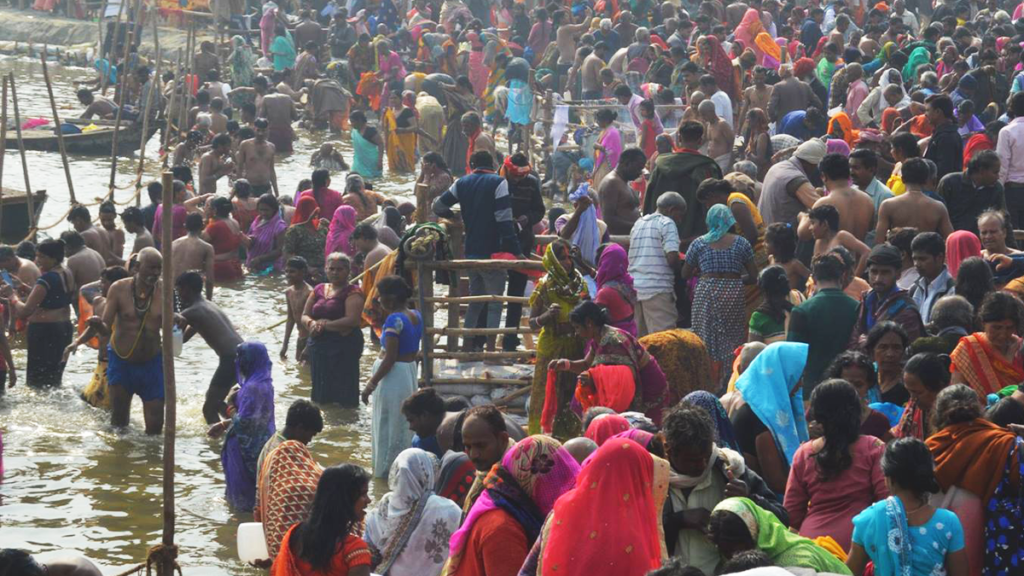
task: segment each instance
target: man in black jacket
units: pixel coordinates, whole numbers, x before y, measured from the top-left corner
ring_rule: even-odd
[[[501,169],[508,183],[513,219],[520,245],[523,254],[528,255],[533,252],[535,241],[533,227],[543,219],[546,210],[541,192],[540,180],[533,171],[525,154],[519,152],[507,157]],[[509,271],[508,279],[507,296],[524,296],[528,278],[525,274],[514,271]],[[507,306],[506,315],[506,328],[519,328],[522,315],[522,304],[509,302]],[[515,351],[519,344],[518,334],[506,334],[503,338],[503,351]]]
[[[663,423],[666,453],[671,466],[669,494],[663,513],[663,525],[669,555],[681,558],[685,564],[700,568],[706,574],[716,574],[720,558],[718,549],[705,537],[711,511],[723,499],[731,497],[746,497],[762,508],[776,515],[787,526],[789,518],[779,498],[756,473],[746,468],[742,456],[735,452],[715,445],[716,424],[704,408],[681,402],[666,416]]]
[[[936,94],[926,98],[926,117],[933,128],[933,133],[924,158],[934,161],[938,167],[938,179],[941,180],[946,175],[953,172],[958,172],[963,163],[963,141],[958,131],[958,127],[955,121],[953,103],[949,96],[944,94]]]

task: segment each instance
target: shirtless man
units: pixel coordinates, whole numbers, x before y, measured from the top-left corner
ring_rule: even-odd
[[[123,265],[124,261],[122,257],[126,240],[124,230],[118,228],[116,224],[117,214],[116,207],[112,201],[108,200],[99,205],[99,216],[100,224],[108,239],[110,248],[109,256],[107,262],[108,265]]]
[[[767,69],[762,66],[755,66],[753,69],[753,78],[754,84],[745,89],[743,93],[740,113],[738,117],[739,121],[739,131],[743,133],[743,123],[747,113],[750,109],[758,108],[766,112],[772,94],[773,86],[766,84],[767,74]]]
[[[605,67],[605,58],[609,50],[608,45],[603,42],[598,42],[594,47],[593,52],[588,56],[584,60],[580,71],[582,83],[582,99],[589,100],[601,99],[603,96],[602,86],[600,78],[600,70]]]
[[[272,93],[264,96],[257,110],[258,118],[265,118],[268,122],[268,139],[275,145],[276,151],[285,152],[292,152],[292,143],[295,137],[291,124],[293,120],[298,120],[298,109],[295,105],[295,100],[286,94],[278,93]],[[258,124],[254,124],[258,129]]]
[[[101,119],[111,119],[117,114],[117,106],[114,102],[107,98],[102,96],[96,97],[90,89],[82,88],[77,93],[78,101],[87,107],[79,117],[83,119],[90,119],[96,116]]]
[[[733,149],[735,144],[735,135],[731,126],[717,115],[714,102],[707,98],[698,105],[698,113],[706,128],[705,132],[708,136],[708,150],[707,155],[715,160],[724,174],[731,171]]]
[[[81,287],[100,279],[101,274],[106,266],[104,259],[98,252],[86,246],[80,233],[72,231],[66,231],[59,236],[65,245],[66,266],[72,274],[76,286]],[[76,292],[73,302],[77,310],[78,297]]]
[[[224,113],[225,101],[219,97],[214,97],[211,101],[210,107],[211,131],[215,134],[227,133],[228,118]]]
[[[588,5],[585,9],[585,16],[580,24],[571,24],[571,12],[563,10],[558,11],[554,13],[552,22],[555,29],[555,39],[559,55],[557,63],[557,75],[559,79],[559,90],[563,89],[565,85],[563,79],[566,78],[573,63],[578,37],[589,29],[592,11]]]
[[[254,96],[252,119],[256,118],[256,112],[261,104],[263,97],[269,92],[269,80],[264,75],[259,75],[254,78],[252,87],[237,87],[231,90],[228,94],[229,97],[236,94],[248,94]],[[242,109],[243,113],[242,118],[243,124],[247,124],[246,120],[245,105]]]
[[[174,273],[182,273],[188,271],[201,271],[206,279],[206,299],[212,299],[215,255],[213,246],[200,237],[203,231],[203,219],[201,214],[191,213],[186,218],[185,225],[187,232],[186,236],[175,240],[172,244],[172,262]]]
[[[196,158],[202,154],[204,147],[202,144],[204,138],[201,132],[193,130],[189,132],[185,140],[178,144],[175,148],[172,157],[171,167],[187,166],[190,167],[194,165]]]
[[[689,100],[690,104],[684,111],[680,121],[680,125],[685,122],[690,121],[694,121],[701,122],[701,118],[698,112],[700,104],[706,100],[704,93],[698,90],[691,93]]]
[[[237,177],[246,179],[250,184],[253,196],[257,197],[272,190],[275,196],[279,196],[279,191],[274,161],[276,149],[275,145],[267,141],[269,130],[269,121],[265,118],[257,118],[254,123],[255,137],[242,142],[239,146],[237,157],[238,165]]]
[[[196,105],[191,108],[188,113],[188,127],[194,127],[200,114],[208,114],[210,110],[210,105],[211,97],[209,92],[205,88],[197,91],[195,95],[195,99]]]
[[[473,151],[488,151],[495,160],[495,164],[497,164],[497,157],[496,148],[493,140],[483,129],[482,121],[478,113],[470,111],[464,114],[461,119],[461,125],[463,133],[469,138],[470,146]]]
[[[350,241],[359,254],[363,255],[363,270],[369,270],[389,254],[393,251],[390,248],[379,241],[377,231],[371,223],[362,223],[355,228],[350,237]]]
[[[135,236],[133,245],[130,254],[138,254],[143,248],[150,247],[155,247],[155,242],[149,230],[145,228],[143,213],[138,207],[130,206],[122,212],[121,217],[125,230]]]
[[[132,397],[137,394],[142,399],[146,433],[152,435],[161,433],[163,426],[164,391],[161,347],[162,293],[160,278],[163,263],[160,252],[153,248],[146,248],[138,255],[139,268],[136,276],[119,280],[111,285],[102,318],[95,316],[89,319],[89,325],[102,335],[110,338],[107,376],[112,409],[111,416],[112,425],[119,428],[128,426]]]
[[[814,257],[826,254],[838,246],[843,246],[858,260],[853,273],[857,276],[861,276],[867,264],[867,259],[871,250],[863,243],[846,230],[841,230],[839,226],[840,215],[835,206],[827,204],[814,206],[807,215],[801,215],[801,226],[806,220],[815,241],[814,250]]]
[[[110,242],[106,232],[93,226],[90,214],[88,208],[82,205],[78,205],[70,211],[67,220],[81,236],[87,246],[98,252],[103,259],[111,265],[117,264],[111,259]]]
[[[902,178],[907,190],[904,194],[883,201],[879,209],[876,231],[876,244],[885,241],[889,228],[914,227],[920,232],[937,232],[944,238],[954,231],[945,205],[924,195],[922,188],[928,181],[930,169],[922,158],[910,158],[902,164]]]
[[[819,164],[819,171],[826,189],[830,193],[815,201],[813,208],[825,205],[834,206],[839,214],[838,229],[846,231],[859,240],[866,238],[874,218],[874,203],[870,196],[858,189],[850,186],[850,174],[849,161],[845,156],[838,154],[831,154],[825,156]],[[798,237],[804,241],[809,241],[812,237],[809,220],[801,219],[798,229]]]
[[[0,245],[0,275],[4,275],[0,284],[8,283],[7,277],[9,277],[13,288],[17,291],[20,297],[24,298],[28,296],[41,274],[34,262],[17,256],[14,247],[6,245]]]
[[[175,285],[182,308],[181,314],[176,315],[175,321],[184,331],[184,341],[188,342],[197,332],[217,354],[220,360],[207,391],[203,407],[203,414],[208,424],[219,423],[221,414],[226,415],[225,399],[237,380],[235,367],[236,349],[243,341],[224,312],[215,304],[203,298],[203,278],[198,272],[188,271],[179,275]]]
[[[217,135],[213,140],[211,150],[203,155],[199,163],[199,194],[217,194],[217,180],[234,172],[236,164],[230,159],[231,137],[225,133]]]
[[[632,229],[633,225],[640,216],[638,195],[628,186],[630,182],[640,177],[647,160],[642,150],[634,147],[621,152],[618,166],[605,176],[597,187],[598,198],[603,219],[608,227],[608,233],[614,235],[628,235]]]
[[[298,326],[298,336],[296,346],[296,359],[300,362],[304,360],[306,343],[308,338],[308,332],[301,318],[304,307],[313,288],[304,280],[308,267],[306,260],[299,255],[288,259],[285,265],[285,276],[290,286],[286,289],[287,318],[284,339],[280,355],[282,361],[286,361],[292,329]]]

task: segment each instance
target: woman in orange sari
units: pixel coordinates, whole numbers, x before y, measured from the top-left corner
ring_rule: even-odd
[[[217,197],[211,203],[215,215],[204,231],[204,235],[212,245],[214,249],[214,282],[219,283],[233,282],[243,279],[243,274],[239,252],[243,236],[238,228],[236,223],[231,220],[232,201],[225,197]]]
[[[852,150],[859,138],[859,131],[854,130],[852,122],[848,115],[844,112],[839,112],[829,120],[827,128],[827,134],[833,138],[845,140]]]
[[[1018,384],[1024,380],[1024,358],[1020,353],[1022,339],[1015,334],[1022,328],[1019,323],[1024,305],[1013,295],[1003,292],[994,292],[986,296],[979,309],[979,316],[983,324],[983,331],[963,337],[952,353],[952,383],[957,384],[968,384],[983,398],[1009,385]]]

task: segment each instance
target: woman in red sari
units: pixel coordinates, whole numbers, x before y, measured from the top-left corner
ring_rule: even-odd
[[[1003,388],[1024,381],[1024,358],[1020,353],[1022,339],[1015,334],[1021,329],[1020,319],[1024,313],[1024,304],[1013,295],[1003,292],[994,292],[986,296],[980,308],[979,316],[983,324],[983,331],[963,337],[951,356],[953,364],[952,379],[953,384],[966,384],[973,388],[982,398]]]
[[[214,214],[212,219],[204,231],[204,236],[212,244],[215,253],[214,264],[214,283],[221,283],[237,281],[243,278],[243,274],[239,252],[239,248],[242,242],[242,236],[237,223],[230,218],[233,207],[231,201],[224,197],[217,197],[211,203]]]

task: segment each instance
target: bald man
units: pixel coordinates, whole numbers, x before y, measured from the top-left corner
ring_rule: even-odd
[[[707,155],[714,159],[721,169],[723,174],[731,171],[732,157],[733,148],[735,143],[735,135],[731,126],[717,115],[714,102],[709,99],[704,99],[698,106],[698,114],[701,120],[705,125],[705,131],[708,136],[708,150]]]
[[[163,425],[164,394],[161,347],[162,299],[161,273],[163,264],[160,252],[150,247],[139,252],[139,268],[136,276],[116,281],[109,289],[106,308],[102,318],[93,316],[88,323],[102,334],[110,337],[107,374],[112,407],[111,422],[116,427],[126,427],[129,421],[132,396],[137,395],[142,399],[146,433],[153,435],[161,433]]]
[[[598,445],[591,439],[583,437],[579,437],[567,440],[563,446],[580,465],[585,459],[598,449]]]

